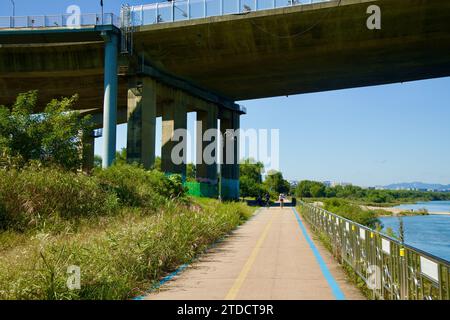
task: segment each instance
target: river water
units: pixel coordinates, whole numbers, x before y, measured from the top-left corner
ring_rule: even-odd
[[[431,214],[427,216],[411,216],[403,217],[405,232],[405,243],[444,259],[450,262],[450,215],[435,215]],[[419,203],[415,205],[405,205],[400,208],[404,209],[414,209],[427,208],[431,212],[450,212],[450,201],[433,201],[426,203]],[[399,223],[398,217],[382,217],[380,219],[385,229],[391,227],[398,235]]]

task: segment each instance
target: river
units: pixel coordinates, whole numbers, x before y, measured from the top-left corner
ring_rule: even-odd
[[[435,215],[431,214],[427,216],[411,216],[403,217],[405,232],[405,243],[434,255],[450,261],[450,215]],[[403,205],[398,207],[406,210],[411,209],[415,209],[425,208],[430,212],[450,212],[450,201],[432,201],[418,203],[414,205]],[[385,228],[391,227],[398,235],[399,223],[398,217],[382,217],[380,219]]]

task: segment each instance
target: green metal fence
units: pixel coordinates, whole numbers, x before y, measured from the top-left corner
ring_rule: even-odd
[[[216,185],[206,183],[196,182],[185,182],[184,186],[188,188],[188,194],[193,195],[191,196],[201,197],[216,198],[218,195],[218,186]]]
[[[373,299],[398,300],[450,300],[450,262],[402,243],[388,236],[315,206],[299,201],[299,205],[302,210],[302,215],[315,231],[321,233],[329,239],[335,257],[349,265],[366,283],[368,288],[372,291]]]

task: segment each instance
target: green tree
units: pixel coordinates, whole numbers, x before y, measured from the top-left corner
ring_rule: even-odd
[[[99,155],[95,155],[94,158],[94,168],[101,168],[102,166],[102,157]]]
[[[186,166],[186,179],[191,181],[195,181],[196,177],[196,168],[195,164],[192,163],[188,163]]]
[[[264,193],[264,188],[262,182],[262,173],[264,169],[264,165],[260,162],[255,162],[250,159],[245,159],[240,165],[240,193],[243,198],[248,197],[255,197],[255,198]]]
[[[127,150],[126,148],[122,148],[120,151],[116,151],[115,165],[116,164],[126,164],[127,162]]]
[[[290,189],[290,185],[288,181],[284,180],[283,177],[282,173],[277,171],[270,171],[267,176],[264,182],[264,184],[271,193],[288,193]]]
[[[59,100],[54,99],[47,105],[42,113],[35,114],[38,97],[37,91],[31,91],[26,93],[19,94],[14,104],[9,108],[0,105],[0,152],[2,158],[9,157],[19,159],[22,165],[32,161],[38,161],[44,165],[58,165],[66,169],[78,169],[81,165],[81,158],[80,154],[82,134],[88,134],[92,129],[89,116],[81,118],[80,113],[72,110],[77,100],[77,95]],[[8,162],[3,159],[2,163]]]
[[[320,182],[305,180],[300,182],[295,190],[295,193],[297,197],[303,198],[316,197],[314,198],[321,197],[325,197],[327,194],[327,190],[324,184]]]
[[[264,164],[260,162],[255,162],[254,160],[250,159],[246,159],[241,162],[240,167],[240,176],[245,176],[250,178],[257,183],[262,183],[262,174],[264,171]]]
[[[306,181],[301,181],[297,186],[295,192],[296,196],[300,198],[307,198],[311,197],[310,186],[310,181],[308,181],[304,180]]]
[[[159,156],[155,158],[155,161],[153,166],[152,167],[153,170],[156,170],[161,172],[162,170],[162,161],[161,156],[160,158]]]
[[[325,190],[325,185],[324,185],[321,183],[315,183],[311,186],[310,190],[311,196],[315,198],[323,197],[326,195]]]

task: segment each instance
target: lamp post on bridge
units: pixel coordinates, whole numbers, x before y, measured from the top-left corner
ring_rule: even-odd
[[[103,26],[104,22],[104,7],[103,0],[100,0],[101,12],[101,23]]]
[[[173,12],[172,13],[173,21],[175,21],[175,9],[179,10],[181,12],[182,16],[188,18],[188,14],[182,9],[178,7],[175,3],[176,3],[176,0],[166,0],[172,4],[172,5]],[[189,6],[189,3],[188,4]]]
[[[15,10],[15,4],[14,0],[10,0],[12,5],[12,14],[11,23],[11,27],[15,27],[14,26],[15,22],[14,24]]]

